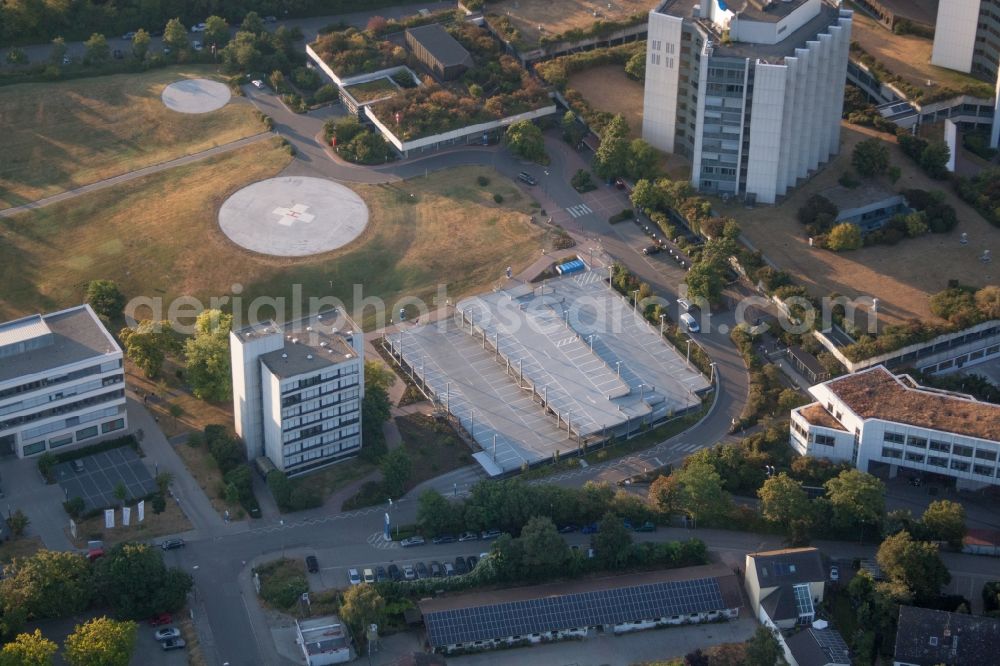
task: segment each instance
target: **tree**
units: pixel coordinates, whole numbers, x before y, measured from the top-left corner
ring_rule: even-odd
[[[29,60],[27,53],[23,48],[17,47],[12,47],[7,51],[6,58],[7,64],[16,65],[21,65],[28,64]]]
[[[563,137],[566,142],[572,146],[576,146],[584,138],[586,131],[582,124],[577,121],[576,113],[568,109],[563,116],[560,123],[563,133]]]
[[[989,285],[977,291],[974,296],[974,300],[977,307],[986,319],[1000,319],[1000,286],[994,285]]]
[[[339,615],[348,623],[354,636],[359,637],[364,636],[366,627],[372,623],[379,623],[385,609],[385,601],[374,586],[367,584],[362,584],[351,587],[344,592]]]
[[[963,539],[966,532],[965,517],[965,509],[961,504],[947,500],[938,500],[931,503],[922,516],[921,521],[928,532],[935,538],[946,541],[950,547],[956,550],[961,550]]]
[[[130,621],[116,621],[103,616],[76,626],[74,632],[67,637],[64,648],[64,657],[71,666],[128,666],[134,649],[137,631],[137,623]]]
[[[126,618],[139,619],[163,612],[174,612],[183,606],[193,583],[189,574],[177,568],[168,568],[164,563],[162,550],[147,544],[127,543],[114,546],[105,556],[96,561],[94,567],[94,589],[97,602],[112,608],[117,616]]]
[[[85,48],[84,63],[99,65],[106,63],[110,58],[110,49],[107,40],[103,34],[93,33],[88,40],[84,43]]]
[[[250,33],[254,35],[260,36],[267,32],[264,22],[261,18],[258,13],[254,11],[250,11],[246,15],[240,27],[240,31]]]
[[[663,202],[662,194],[652,181],[647,179],[641,179],[636,182],[631,195],[631,201],[637,207],[645,211],[652,211],[660,208]]]
[[[795,521],[807,521],[811,516],[811,506],[807,494],[802,488],[800,483],[788,476],[784,471],[765,481],[757,493],[761,501],[761,510],[764,517],[773,523],[790,527]]]
[[[387,454],[381,461],[380,466],[383,477],[383,484],[388,495],[392,498],[398,498],[404,493],[412,470],[412,462],[404,448],[398,447]]]
[[[43,619],[69,616],[83,611],[89,605],[91,598],[90,570],[86,559],[77,553],[41,550],[31,557],[15,560],[5,571],[6,576],[0,583],[0,600],[5,616],[13,609],[22,609],[28,619]]]
[[[594,161],[595,171],[603,178],[607,179],[626,174],[629,155],[628,126],[623,116],[619,113],[603,128],[601,141],[595,155]]]
[[[688,516],[698,521],[707,522],[716,521],[729,513],[732,507],[731,499],[724,491],[721,477],[711,464],[700,460],[694,460],[675,473],[682,489],[681,494],[683,508]]]
[[[506,142],[512,153],[518,156],[542,164],[546,164],[550,161],[545,149],[544,138],[540,129],[535,124],[528,120],[524,120],[513,123],[509,126],[505,134]]]
[[[50,63],[54,65],[61,65],[67,53],[67,46],[63,37],[57,37],[52,40],[49,59]]]
[[[632,548],[632,536],[625,527],[622,520],[618,515],[607,512],[598,524],[598,532],[591,538],[598,559],[607,569],[623,569],[628,563]]]
[[[889,153],[887,145],[881,140],[877,138],[870,138],[860,142],[856,145],[852,154],[852,164],[859,174],[866,177],[874,177],[885,173],[889,165]]]
[[[166,321],[155,322],[148,320],[142,320],[134,329],[127,327],[122,328],[118,335],[125,348],[125,354],[134,363],[150,378],[157,376],[168,353],[174,350],[177,346],[169,331],[170,322]]]
[[[645,52],[637,52],[626,61],[625,70],[626,74],[635,80],[642,82],[645,80],[646,56]]]
[[[367,460],[374,461],[379,460],[386,452],[385,437],[383,431],[383,424],[389,417],[391,407],[388,394],[388,389],[395,380],[395,375],[382,364],[374,361],[365,361],[365,393],[362,402],[362,437],[365,444],[360,455]]]
[[[447,499],[437,491],[433,489],[427,489],[421,493],[418,499],[417,520],[423,530],[432,535],[442,534],[451,531],[456,522],[455,517],[455,510]]]
[[[689,298],[702,299],[709,303],[717,303],[721,297],[725,285],[724,278],[719,266],[706,261],[700,261],[693,264],[685,277],[685,284],[687,285]]]
[[[942,179],[946,177],[948,173],[947,166],[950,156],[950,151],[947,145],[943,141],[937,140],[927,142],[920,155],[919,162],[922,169],[931,177],[937,179]]]
[[[136,60],[143,61],[148,54],[150,46],[151,40],[150,34],[144,29],[139,28],[132,40],[132,53]]]
[[[833,227],[828,236],[826,242],[826,247],[831,250],[836,251],[854,250],[862,247],[863,243],[860,228],[855,224],[848,222],[843,222]]]
[[[631,180],[655,178],[659,171],[659,154],[653,147],[642,139],[636,138],[629,143],[626,164],[626,172]]]
[[[213,45],[218,49],[222,49],[228,43],[230,35],[229,26],[225,19],[216,15],[211,15],[205,21],[205,25],[204,38],[205,44]]]
[[[682,489],[678,481],[678,477],[673,475],[661,475],[651,483],[648,492],[648,500],[657,510],[668,517],[681,511],[683,507]]]
[[[18,634],[12,642],[6,644],[0,652],[0,666],[50,666],[53,662],[53,658],[58,649],[56,644],[43,636],[40,630],[36,628],[33,633],[26,633]]]
[[[879,547],[876,558],[881,569],[891,581],[902,585],[918,599],[929,600],[940,594],[940,588],[950,582],[951,576],[940,557],[937,546],[932,543],[913,540],[908,532],[902,531],[886,538]]]
[[[188,48],[189,44],[188,33],[187,29],[181,22],[179,18],[173,18],[168,21],[165,27],[162,40],[164,45],[177,52]]]
[[[87,288],[86,301],[99,316],[113,320],[120,316],[126,303],[126,298],[114,281],[101,279],[90,281]]]
[[[756,630],[754,634],[745,644],[745,666],[775,666],[782,654],[782,649],[772,629],[760,625]]]
[[[550,518],[543,516],[534,516],[523,526],[519,540],[522,550],[522,566],[526,575],[531,578],[544,579],[561,575],[569,558],[569,548]]]
[[[230,399],[232,395],[231,362],[229,338],[233,317],[214,308],[202,312],[197,316],[194,336],[185,342],[185,352],[187,364],[187,378],[195,396],[206,401],[219,402]]]
[[[875,526],[879,524],[884,513],[884,485],[878,478],[856,469],[848,469],[824,484],[827,499],[833,511],[833,520],[836,525],[842,528],[860,527],[862,529],[867,525]]]
[[[9,517],[7,521],[12,533],[15,538],[23,535],[30,522],[29,518],[24,513],[21,509],[16,509]]]

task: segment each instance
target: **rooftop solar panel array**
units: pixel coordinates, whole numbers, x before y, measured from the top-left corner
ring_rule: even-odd
[[[521,636],[570,628],[622,623],[630,621],[723,610],[725,606],[718,582],[714,577],[694,580],[656,583],[615,589],[587,592],[474,607],[425,613],[424,618],[430,645],[436,647],[513,636]]]

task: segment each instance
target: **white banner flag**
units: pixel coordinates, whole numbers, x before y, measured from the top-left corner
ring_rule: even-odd
[[[77,537],[77,526],[74,520],[70,518],[70,531],[73,538],[76,539]]]
[[[144,521],[144,500],[138,503],[137,508],[137,522],[140,523]]]
[[[110,529],[115,527],[115,509],[105,509],[105,528]]]
[[[122,525],[128,527],[130,524],[131,508],[126,506],[122,510]]]

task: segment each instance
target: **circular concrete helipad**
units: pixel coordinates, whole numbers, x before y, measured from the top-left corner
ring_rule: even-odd
[[[221,230],[235,243],[247,249],[267,255],[297,257],[322,253],[345,246],[361,234],[368,222],[368,209],[363,200],[349,188],[329,180],[310,177],[279,177],[258,182],[237,191],[222,206],[218,215]]]
[[[222,107],[229,102],[231,95],[228,86],[222,83],[205,79],[187,79],[170,84],[163,91],[161,95],[162,101],[168,108],[183,113],[198,114],[214,111]]]

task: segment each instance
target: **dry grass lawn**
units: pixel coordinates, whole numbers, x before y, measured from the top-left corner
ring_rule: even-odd
[[[502,0],[498,2],[487,1],[484,13],[509,16],[514,26],[521,34],[518,44],[524,47],[530,48],[538,46],[541,36],[551,36],[575,29],[587,29],[597,20],[610,21],[621,21],[635,14],[646,14],[658,4],[661,0],[616,0],[612,3],[612,8],[608,10],[608,3],[589,0]],[[542,33],[537,29],[540,24],[543,28]],[[593,15],[596,9],[598,16]]]
[[[11,561],[16,558],[22,558],[29,557],[45,547],[41,538],[37,536],[23,536],[18,538],[8,540],[0,545],[0,563],[6,563]]]
[[[110,530],[105,528],[103,514],[77,522],[77,538],[73,539],[67,528],[66,534],[76,548],[85,548],[89,540],[102,540],[106,547],[129,541],[144,541],[162,536],[182,533],[192,529],[191,524],[173,499],[168,495],[164,512],[156,515],[152,510],[150,501],[146,503],[145,520],[140,524],[136,524],[136,514],[133,506],[132,523],[128,528],[121,525],[121,509],[116,510],[116,527]]]
[[[190,65],[143,73],[111,75],[63,82],[20,84],[0,88],[0,127],[4,128],[3,157],[0,161],[0,208],[5,208],[236,140],[262,131],[263,127],[255,117],[251,105],[237,98],[218,111],[205,114],[183,114],[167,109],[159,97],[165,85],[184,78],[220,78],[210,66]]]
[[[219,494],[220,488],[223,484],[223,476],[205,445],[194,447],[184,444],[177,444],[172,447],[183,462],[188,472],[201,488],[211,503],[214,509],[222,516],[228,508],[234,518],[240,519],[244,513],[240,505],[230,506]],[[226,423],[232,423],[232,416]]]
[[[879,323],[896,323],[912,318],[931,319],[928,296],[945,288],[951,278],[975,287],[1000,283],[1000,263],[982,264],[976,259],[988,248],[995,258],[1000,250],[1000,233],[953,193],[948,183],[929,179],[896,145],[894,138],[845,123],[842,127],[841,152],[809,182],[793,190],[785,201],[773,207],[761,206],[749,211],[737,203],[712,202],[720,214],[735,217],[742,226],[745,236],[775,264],[788,271],[815,296],[822,297],[834,292],[851,297],[867,295],[880,298]],[[959,225],[949,234],[931,234],[915,239],[904,239],[895,246],[879,245],[843,253],[809,247],[804,229],[796,219],[796,212],[809,196],[835,186],[840,175],[849,168],[853,146],[870,135],[889,141],[891,163],[902,168],[902,176],[895,186],[883,183],[888,189],[910,189],[941,190],[958,213]],[[961,232],[968,233],[969,245],[959,245]]]
[[[290,259],[266,257],[238,248],[218,229],[217,210],[226,197],[241,186],[276,174],[289,162],[288,154],[264,141],[239,150],[149,177],[0,221],[0,281],[5,287],[0,304],[0,316],[7,317],[79,303],[89,279],[115,279],[128,296],[162,297],[165,306],[180,295],[194,296],[207,306],[210,298],[229,296],[232,284],[241,284],[244,309],[257,296],[288,298],[300,287],[302,298],[333,296],[348,304],[354,303],[354,285],[363,285],[363,296],[378,296],[390,304],[403,295],[431,300],[440,284],[446,285],[451,298],[478,291],[499,277],[508,264],[516,272],[531,262],[542,247],[542,232],[528,221],[531,201],[507,179],[486,168],[461,168],[391,185],[357,187],[370,209],[370,226],[354,245],[317,257]],[[375,307],[356,317],[369,327],[374,323]],[[475,182],[478,175],[487,175],[491,182],[485,189]],[[503,205],[493,202],[493,193],[503,196]]]
[[[955,88],[960,88],[971,83],[983,83],[976,78],[964,73],[936,66],[931,64],[933,41],[912,35],[897,35],[880,26],[876,21],[861,11],[854,10],[851,38],[892,72],[900,76],[909,83],[925,89],[927,80],[931,80],[934,85],[943,85]]]

